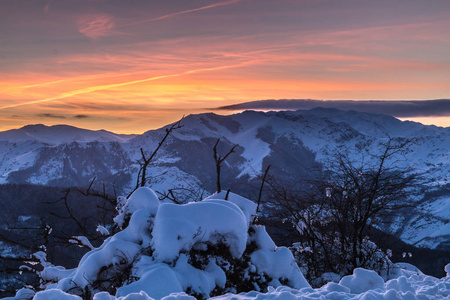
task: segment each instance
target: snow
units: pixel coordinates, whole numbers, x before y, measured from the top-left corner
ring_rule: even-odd
[[[404,276],[400,276],[399,278],[390,280],[390,281],[386,283],[386,289],[389,290],[393,289],[394,290],[405,293],[409,292],[414,293],[415,291],[414,289],[409,282],[408,282],[406,277]]]
[[[225,191],[220,191],[222,192],[212,194],[212,195],[204,199],[203,201],[218,200],[225,200],[233,203],[237,205],[245,215],[248,224],[251,224],[256,216],[256,211],[257,207],[256,203],[234,193]]]
[[[256,137],[258,131],[259,125],[254,127],[246,130],[235,135],[231,142],[238,144],[244,149],[242,156],[246,159],[246,163],[241,167],[241,172],[238,176],[238,178],[246,174],[247,174],[251,177],[256,177],[256,174],[261,171],[263,167],[262,165],[264,157],[268,156],[271,152],[269,144]]]
[[[71,237],[73,238],[69,239],[69,243],[76,244],[74,245],[78,245],[81,247],[83,246],[88,248],[92,250],[94,248],[89,239],[84,236],[73,236]]]
[[[211,292],[216,286],[224,287],[226,278],[225,277],[225,273],[212,261],[206,266],[205,270],[201,270],[194,267],[188,263],[188,259],[186,255],[182,254],[177,261],[174,270],[176,273],[183,290],[187,290],[189,288],[196,293],[209,296]]]
[[[61,287],[65,290],[67,290],[69,286],[64,285],[69,283],[70,287],[76,286],[84,288],[96,279],[100,271],[103,267],[108,266],[112,263],[115,266],[120,267],[120,265],[125,265],[130,262],[141,249],[142,248],[134,243],[116,239],[118,240],[112,240],[105,242],[103,246],[88,253],[86,259],[80,264],[72,278],[68,281],[65,281]]]
[[[117,290],[116,297],[125,296],[132,293],[138,293],[142,291],[151,297],[157,299],[159,299],[174,292],[182,292],[183,290],[173,270],[165,264],[158,263],[150,266],[141,271],[142,273],[140,279],[128,285],[123,286]]]
[[[431,215],[424,215],[422,216],[418,215],[410,219],[408,223],[404,225],[403,229],[404,231],[401,236],[402,240],[419,247],[425,247],[434,248],[440,244],[440,240],[435,238],[440,237],[444,237],[450,234],[450,225],[448,220],[437,218]]]
[[[275,280],[275,286],[281,285],[281,280],[285,279],[289,279],[289,285],[298,288],[311,287],[304,278],[294,260],[292,252],[287,247],[280,247],[272,251],[261,249],[254,252],[251,256],[251,262],[256,266],[258,270],[268,275]]]
[[[446,224],[440,227],[439,228],[439,229],[430,234],[429,237],[436,237],[448,235],[450,234],[450,224],[448,221]]]
[[[395,263],[394,268],[395,266],[396,272],[400,275],[402,275],[409,276],[413,274],[424,275],[421,270],[418,269],[418,268],[411,264],[402,262],[397,262],[399,263]]]
[[[130,219],[129,224],[125,229],[119,232],[113,236],[113,240],[122,240],[132,242],[141,246],[146,247],[150,246],[151,239],[150,235],[151,225],[153,221],[154,216],[153,215],[154,212],[150,209],[146,208],[142,208],[134,212]]]
[[[106,239],[100,247],[93,250],[84,255],[75,272],[72,275],[58,282],[58,287],[64,290],[67,290],[75,286],[84,287],[94,281],[102,268],[112,265],[115,269],[119,269],[130,264],[143,247],[148,247],[150,244],[150,238],[148,234],[149,223],[152,217],[154,207],[139,208],[132,216],[128,227],[111,237]]]
[[[264,226],[255,226],[252,228],[256,231],[255,232],[251,238],[251,240],[255,242],[258,248],[259,249],[273,251],[277,248],[274,242],[268,234]]]
[[[53,267],[53,265],[47,261],[47,255],[46,253],[42,251],[37,251],[39,252],[33,253],[33,255],[34,257],[39,260],[41,265],[44,267]]]
[[[228,294],[212,298],[216,300],[270,300],[276,299],[279,300],[290,299],[294,300],[317,299],[346,300],[439,300],[450,299],[450,279],[448,276],[440,279],[425,275],[413,275],[403,276],[384,282],[382,278],[368,270],[360,269],[356,269],[354,274],[344,277],[339,284],[335,283],[328,283],[320,288],[313,289],[309,288],[296,289],[284,286],[280,286],[276,288],[271,288],[266,292],[259,292],[253,291],[236,295],[234,294]]]
[[[145,187],[140,187],[130,195],[130,196],[119,210],[119,214],[113,219],[121,228],[124,224],[126,216],[129,216],[139,209],[144,208],[149,210],[150,214],[155,215],[159,207],[160,203],[158,198],[155,192],[149,188]]]
[[[109,230],[105,227],[101,225],[98,225],[96,231],[100,233],[102,235],[110,235],[110,234]]]
[[[117,299],[113,296],[112,296],[107,292],[99,292],[101,293],[96,293],[93,298],[93,300],[114,300]]]
[[[441,197],[432,202],[428,202],[423,205],[421,205],[418,209],[423,210],[428,212],[434,216],[445,219],[450,220],[450,196],[445,196],[447,197]],[[448,233],[450,234],[450,230]]]
[[[339,284],[346,287],[350,289],[351,293],[358,294],[365,292],[369,290],[380,290],[380,291],[384,290],[384,281],[375,271],[359,268],[355,268],[353,275],[349,275],[342,278]]]
[[[155,220],[155,227],[153,231],[153,243],[156,257],[161,261],[174,261],[182,250],[189,251],[194,244],[208,241],[221,242],[229,246],[229,250],[234,257],[240,257],[245,249],[247,240],[248,222],[244,214],[237,205],[229,201],[221,200],[211,200],[207,201],[190,203],[183,205],[167,204],[162,204],[157,213]]]
[[[34,300],[82,300],[82,298],[78,296],[74,295],[68,294],[58,289],[51,289],[43,291],[36,293],[36,294],[33,299]]]
[[[155,298],[150,297],[145,291],[141,291],[137,293],[132,293],[127,295],[123,297],[116,298],[116,297],[110,295],[109,293],[105,292],[98,293],[94,295],[93,300],[127,300],[152,300]],[[195,298],[188,295],[184,293],[173,293],[169,295],[162,298],[160,299],[165,300],[196,300]]]
[[[19,290],[18,290],[15,296],[13,297],[8,297],[2,299],[4,300],[12,300],[27,299],[31,299],[35,294],[35,292],[34,291],[29,289],[24,288]]]
[[[124,297],[119,297],[119,299],[124,300],[150,300],[154,298],[149,297],[144,291],[140,291],[142,292],[129,294]]]
[[[52,266],[50,267],[46,267],[40,274],[42,279],[46,281],[59,281],[70,276],[74,274],[75,270],[76,269],[65,269],[64,267],[60,266]]]

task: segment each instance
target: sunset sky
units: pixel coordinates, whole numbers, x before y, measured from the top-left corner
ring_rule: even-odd
[[[105,129],[121,133],[139,133],[177,120],[184,114],[212,111],[216,107],[263,99],[421,100],[450,98],[450,0],[372,0],[230,0],[226,1],[198,0],[128,0],[53,0],[2,0],[0,13],[0,131],[29,124],[67,124],[90,129]],[[450,127],[450,116],[432,117],[414,120]]]

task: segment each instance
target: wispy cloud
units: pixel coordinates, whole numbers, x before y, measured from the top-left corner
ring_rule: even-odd
[[[40,113],[42,114],[37,114],[38,117],[48,118],[59,119],[65,119],[66,117],[62,115],[58,115],[50,113]]]
[[[80,16],[77,21],[78,29],[80,33],[92,39],[96,39],[105,36],[109,35],[111,30],[114,26],[113,18],[111,16],[104,14],[96,14],[90,15]]]
[[[212,4],[192,9],[180,11],[173,13],[168,14],[157,17],[139,21],[125,24],[118,27],[126,27],[140,24],[152,22],[161,20],[181,15],[200,11],[214,8],[233,4],[243,1],[244,0],[232,0],[228,1],[225,1]]]
[[[73,116],[73,118],[80,119],[85,119],[91,117],[89,116],[84,114],[81,114]]]

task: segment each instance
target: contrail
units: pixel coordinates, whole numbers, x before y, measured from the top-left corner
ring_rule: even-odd
[[[222,6],[230,5],[239,2],[243,1],[241,0],[231,0],[229,1],[225,1],[201,7],[183,11],[181,11],[153,18],[132,23],[125,24],[117,27],[126,27],[139,24],[151,22],[161,20],[172,17],[180,15],[204,10]]]
[[[66,80],[62,79],[61,80],[57,80],[48,82],[45,82],[33,84],[22,86],[21,86],[18,88],[25,89],[34,87],[50,85],[63,82]]]
[[[144,71],[139,71],[137,72],[123,73],[119,74],[111,73],[93,74],[93,75],[78,76],[67,78],[62,79],[53,81],[43,82],[32,84],[16,87],[19,89],[26,89],[36,87],[51,85],[64,82],[82,81],[87,80],[94,79],[98,79],[99,77],[108,78],[120,77],[133,75],[142,74],[143,72]],[[12,87],[7,89],[7,90],[14,89],[14,87]]]
[[[30,101],[22,103],[8,105],[0,107],[0,109],[4,109],[17,107],[27,105],[49,102],[55,100],[63,99],[82,94],[84,94],[96,91],[103,90],[125,86],[135,84],[169,78],[173,77],[177,77],[197,73],[225,69],[235,68],[247,65],[252,63],[256,61],[247,61],[239,64],[208,68],[199,69],[186,71],[184,72],[173,74],[157,76],[138,80],[119,83],[113,84],[94,86],[72,91],[66,92],[53,97],[42,99]]]

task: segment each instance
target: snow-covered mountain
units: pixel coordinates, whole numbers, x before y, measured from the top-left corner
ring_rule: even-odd
[[[300,181],[308,177],[312,168],[319,163],[326,165],[331,156],[338,152],[345,152],[355,156],[376,151],[378,143],[386,140],[390,137],[399,137],[416,140],[404,158],[403,165],[414,167],[424,178],[426,188],[416,204],[416,208],[398,219],[389,230],[407,242],[431,248],[450,246],[450,213],[448,209],[448,200],[450,196],[450,128],[427,126],[412,122],[403,122],[390,116],[332,109],[317,108],[312,110],[269,112],[246,111],[235,115],[225,116],[209,113],[187,116],[182,122],[183,127],[175,131],[159,153],[150,170],[152,188],[161,191],[178,186],[181,182],[184,188],[195,189],[203,187],[212,192],[215,186],[215,171],[212,149],[217,139],[221,138],[218,151],[225,154],[235,143],[239,145],[223,167],[223,182],[228,182],[230,188],[242,194],[250,194],[254,192],[251,185],[246,183],[263,171],[268,164],[272,165],[271,174],[285,180]],[[90,131],[67,126],[48,127],[37,125],[0,133],[0,148],[3,154],[0,163],[0,183],[26,183],[62,186],[87,186],[92,179],[97,176],[97,182],[103,182],[125,191],[134,186],[139,166],[137,162],[141,156],[140,148],[149,153],[154,150],[165,132],[165,128],[154,130],[135,136],[123,136],[103,131]]]

